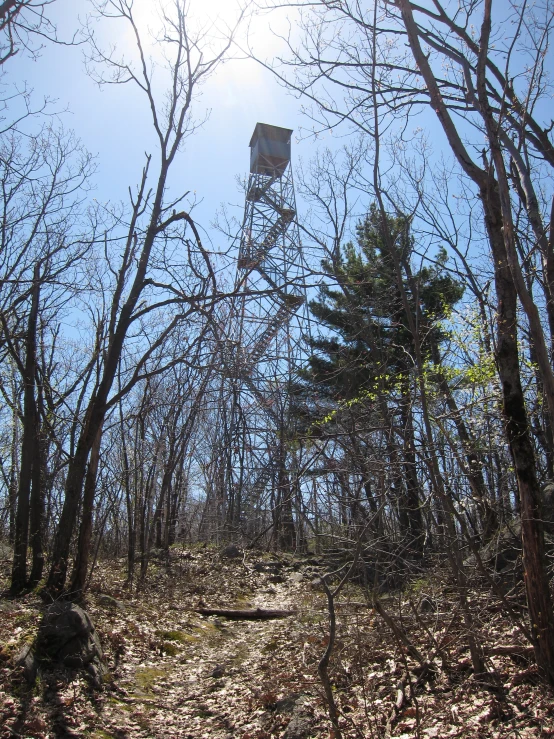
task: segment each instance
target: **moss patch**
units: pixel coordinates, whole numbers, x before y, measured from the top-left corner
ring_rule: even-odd
[[[161,650],[166,654],[170,656],[176,656],[180,651],[179,647],[175,643],[168,641],[164,641],[161,646]]]
[[[276,640],[272,640],[267,643],[262,649],[263,654],[264,653],[268,653],[276,651],[278,649],[278,645]]]
[[[132,710],[130,705],[119,699],[113,696],[109,696],[107,702],[131,714]]]
[[[153,687],[158,681],[162,677],[167,675],[167,670],[151,667],[145,667],[143,668],[138,668],[135,675],[135,679],[137,687],[144,692],[151,692]]]
[[[190,635],[182,631],[178,630],[159,630],[155,632],[157,636],[164,640],[171,641],[175,641],[180,643],[184,643],[190,640]]]
[[[248,657],[250,653],[249,648],[246,644],[242,643],[238,645],[238,649],[236,650],[234,655],[231,659],[231,663],[238,666],[242,665]]]

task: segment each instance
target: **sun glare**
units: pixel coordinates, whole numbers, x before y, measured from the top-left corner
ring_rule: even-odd
[[[222,28],[236,21],[240,12],[240,5],[239,0],[188,0],[185,6],[188,10],[188,15],[191,20],[203,23],[207,21],[217,25],[221,22]],[[157,2],[153,0],[135,0],[133,11],[139,23],[145,23],[153,29],[160,25],[161,9],[165,8],[169,15],[171,15],[172,0],[161,0]]]
[[[229,30],[235,27],[247,0],[180,0],[186,9],[188,21],[194,27],[213,31],[216,36],[224,37]],[[270,52],[281,44],[276,39],[282,35],[286,35],[294,21],[297,11],[293,8],[284,13],[280,12],[259,14],[251,9],[246,14],[239,30],[239,37],[244,38],[247,28],[251,39],[265,51]],[[162,27],[162,8],[171,17],[175,0],[134,0],[133,11],[136,19],[143,28],[148,28],[154,33]]]
[[[231,56],[244,57],[247,47],[258,58],[269,61],[282,50],[282,39],[294,26],[294,10],[285,14],[249,14],[237,29],[236,25],[246,0],[177,0],[183,3],[187,13],[188,30],[193,36],[196,31],[202,36],[205,44],[213,43],[214,50],[224,44],[231,29],[235,30],[234,38],[236,43],[230,51]],[[165,53],[162,45],[154,41],[159,38],[163,23],[164,10],[169,18],[173,15],[176,0],[134,0],[133,11],[148,56],[155,62],[163,63]],[[262,70],[253,62],[242,67],[242,75],[247,77],[250,85],[258,83]],[[134,48],[135,40],[133,31],[128,27],[124,35],[119,37],[118,43],[130,50]],[[228,74],[235,75],[235,67],[230,70],[226,68],[218,73],[218,81],[224,85],[229,85]],[[236,86],[236,78],[232,86]]]

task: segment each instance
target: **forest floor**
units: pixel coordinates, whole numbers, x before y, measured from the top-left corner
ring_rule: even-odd
[[[100,691],[81,674],[43,671],[33,687],[28,686],[14,660],[20,648],[35,637],[44,605],[34,593],[19,599],[0,598],[0,737],[124,739],[155,738],[301,739],[334,737],[316,668],[328,642],[326,599],[316,577],[326,570],[322,559],[251,553],[236,559],[222,559],[216,551],[195,549],[173,551],[171,562],[153,561],[146,586],[138,593],[124,589],[124,562],[98,565],[85,604],[101,638],[109,672]],[[343,737],[406,739],[442,737],[554,737],[554,695],[539,680],[516,625],[507,620],[495,599],[476,584],[470,599],[478,639],[487,654],[487,674],[473,675],[456,589],[435,574],[419,578],[401,593],[389,594],[381,603],[426,660],[433,656],[433,670],[422,671],[381,617],[365,602],[363,588],[350,584],[337,601],[337,638],[330,669]],[[294,609],[296,614],[280,620],[236,621],[198,615],[193,608]],[[6,587],[10,562],[1,562],[0,589]]]

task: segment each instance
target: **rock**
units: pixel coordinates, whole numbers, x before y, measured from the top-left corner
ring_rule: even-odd
[[[291,713],[294,711],[296,704],[301,696],[301,693],[293,693],[286,697],[275,702],[272,710],[277,713]]]
[[[304,574],[301,572],[294,572],[290,574],[290,580],[293,582],[299,583],[303,581],[304,579]]]
[[[266,566],[268,570],[272,570],[274,572],[280,572],[283,568],[285,566],[282,562],[276,561],[278,562],[266,562]]]
[[[284,567],[283,563],[276,561],[268,562],[260,561],[253,564],[253,570],[260,573],[266,573],[274,575],[279,575]]]
[[[486,565],[493,567],[495,571],[500,572],[510,566],[513,567],[517,562],[521,560],[521,525],[519,521],[515,520],[510,525],[506,525],[501,528],[493,538],[481,551],[481,558]]]
[[[211,677],[215,679],[220,679],[225,673],[225,668],[221,665],[216,665],[216,667],[212,670]]]
[[[109,682],[113,683],[113,676],[108,671],[105,665],[98,660],[94,660],[86,666],[86,671],[91,678],[94,684],[97,688],[101,688],[105,684]]]
[[[100,641],[88,614],[76,604],[64,601],[58,601],[51,605],[46,612],[39,627],[36,648],[36,653],[41,662],[61,665],[71,668],[86,668],[97,684],[101,683],[105,669],[102,663],[103,656]]]
[[[419,605],[419,609],[420,613],[436,613],[437,611],[436,603],[434,601],[431,597],[427,595],[423,595],[420,601]]]
[[[291,719],[283,735],[283,739],[308,739],[311,735],[311,730],[313,723],[313,716],[307,707],[303,698],[299,698],[295,703]]]
[[[136,553],[134,559],[134,563],[141,563],[144,557],[148,560],[167,561],[170,556],[169,550],[161,549],[151,549],[145,553],[141,552]],[[125,561],[128,558],[124,557]]]
[[[321,569],[313,568],[306,568],[303,572],[304,580],[311,581],[315,579],[320,579],[321,576],[326,574],[325,570]]]
[[[169,550],[159,549],[152,549],[145,552],[136,552],[134,559],[135,563],[139,563],[145,558],[148,560],[153,560],[162,561],[167,560],[169,554]],[[124,559],[127,560],[126,556]]]
[[[106,594],[103,594],[98,597],[98,603],[101,605],[122,611],[125,611],[125,607],[124,604],[112,597]]]
[[[235,545],[228,545],[222,549],[220,553],[220,557],[228,559],[236,559],[242,557],[242,553],[240,549]]]
[[[34,652],[31,644],[27,644],[26,643],[15,658],[15,662],[17,666],[22,667],[25,680],[32,685],[35,683],[38,669],[38,661]]]

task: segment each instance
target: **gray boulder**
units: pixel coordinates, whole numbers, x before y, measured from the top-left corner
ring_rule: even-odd
[[[103,653],[98,635],[87,613],[77,605],[67,601],[59,601],[51,605],[46,612],[40,625],[36,643],[36,653],[41,662],[61,665],[71,668],[85,668],[99,684],[105,671],[103,667]]]
[[[232,544],[225,547],[221,550],[220,555],[222,558],[231,559],[237,559],[242,557],[242,553],[240,549],[235,545]]]
[[[300,693],[293,693],[277,701],[274,705],[272,709],[275,713],[281,714],[285,713],[292,714],[295,708],[298,701],[302,696]]]
[[[283,739],[307,739],[311,736],[314,720],[313,715],[307,706],[303,697],[295,701],[291,719],[284,732]]]
[[[483,548],[481,552],[481,557],[484,563],[493,568],[496,572],[500,572],[521,562],[521,523],[516,520],[501,527],[494,537]]]
[[[108,608],[118,610],[123,612],[126,610],[123,603],[110,596],[106,594],[101,594],[97,600],[98,604]]]
[[[420,600],[418,609],[420,613],[426,613],[435,614],[437,611],[437,606],[435,600],[430,596],[424,594]]]
[[[298,583],[302,582],[305,578],[303,573],[301,572],[294,572],[290,574],[290,580],[293,582]]]
[[[272,572],[276,573],[281,571],[285,565],[281,562],[277,561],[278,562],[266,562],[267,569]]]

